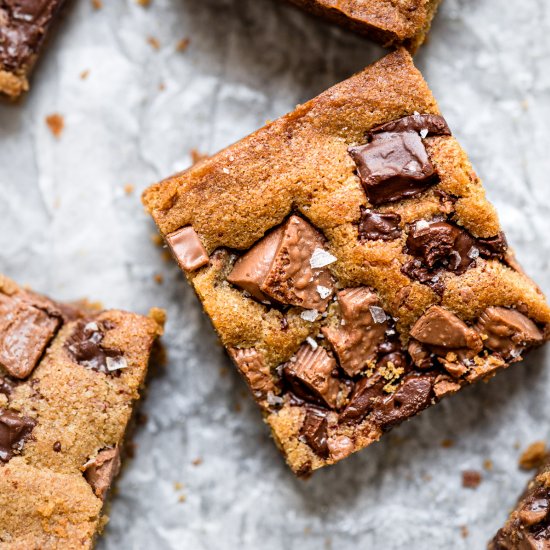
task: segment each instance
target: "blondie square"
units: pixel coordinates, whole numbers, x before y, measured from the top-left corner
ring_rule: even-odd
[[[197,294],[227,350],[254,395],[290,468],[300,476],[339,460],[379,439],[386,431],[443,398],[520,360],[531,347],[541,345],[548,337],[550,310],[541,291],[522,271],[509,248],[492,205],[487,202],[482,184],[442,116],[428,87],[405,49],[400,49],[212,157],[147,189],[142,199]]]

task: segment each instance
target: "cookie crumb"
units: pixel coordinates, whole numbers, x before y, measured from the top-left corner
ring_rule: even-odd
[[[141,6],[143,7],[147,7],[151,4],[151,0],[136,0],[136,3]]]
[[[483,463],[483,466],[486,471],[492,471],[493,469],[493,461],[489,459],[485,459]]]
[[[197,457],[192,461],[192,465],[194,466],[198,466],[202,464],[203,463],[203,459],[201,457]]]
[[[160,49],[160,43],[158,39],[152,36],[148,36],[147,38],[147,42],[153,49],[158,50]]]
[[[466,525],[462,525],[463,526],[460,526],[461,536],[463,539],[468,538],[469,534],[469,530],[467,526]]]
[[[177,491],[179,491],[183,489],[183,484],[180,482],[174,482],[174,489]]]
[[[102,9],[103,5],[102,1],[100,0],[91,0],[91,3],[94,10],[98,10]]]
[[[476,489],[480,484],[482,480],[481,472],[474,470],[468,470],[462,472],[462,486],[465,488]]]
[[[156,274],[155,274],[153,278],[155,282],[156,283],[160,285],[163,284],[164,280],[164,278],[162,274],[158,273]]]
[[[188,38],[184,38],[180,40],[179,40],[176,46],[176,50],[179,52],[183,52],[184,51],[189,47],[190,43],[190,39]]]
[[[180,495],[178,498],[178,502],[183,503],[186,501],[186,496],[184,495]]]
[[[521,469],[528,470],[534,469],[540,467],[547,455],[546,445],[544,441],[537,441],[529,445],[522,454],[519,460],[519,465]]]
[[[81,78],[79,79],[85,80],[87,79],[90,73],[90,70],[88,69],[86,69],[82,71],[79,76]]]
[[[124,185],[124,192],[128,195],[132,194],[135,189],[135,187],[133,184],[129,184],[129,183]]]
[[[454,446],[454,440],[448,438],[441,441],[441,447],[446,448],[450,448]]]
[[[46,116],[45,121],[51,132],[58,139],[61,135],[65,125],[63,116],[57,113],[53,113],[53,114]]]
[[[164,82],[160,82],[158,87],[159,91],[164,91],[166,88],[166,86]]]

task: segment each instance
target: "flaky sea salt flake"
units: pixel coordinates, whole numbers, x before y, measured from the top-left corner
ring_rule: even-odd
[[[124,357],[120,356],[121,357],[106,357],[106,364],[108,371],[112,372],[118,370],[123,369],[128,367],[127,361]]]
[[[300,316],[303,320],[307,321],[312,322],[316,321],[318,317],[318,311],[314,309],[310,310],[305,310],[301,312]]]
[[[312,269],[321,268],[331,264],[337,261],[337,258],[325,250],[320,248],[316,248],[313,253],[310,260],[310,265]]]
[[[317,285],[316,289],[321,299],[325,299],[332,293],[331,289],[321,285]]]
[[[373,319],[376,324],[381,324],[385,322],[386,322],[387,318],[386,314],[383,309],[377,306],[369,306],[369,310],[373,318]]]

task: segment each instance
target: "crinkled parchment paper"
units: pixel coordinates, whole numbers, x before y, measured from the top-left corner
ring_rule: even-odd
[[[487,384],[468,389],[393,431],[381,442],[304,482],[294,479],[280,457],[245,386],[227,360],[197,302],[176,266],[162,259],[162,251],[150,241],[155,228],[142,209],[138,195],[149,184],[191,164],[191,149],[211,154],[380,57],[381,50],[366,41],[315,20],[275,0],[153,0],[147,9],[130,0],[103,0],[103,8],[95,11],[88,0],[73,0],[34,75],[31,92],[19,105],[0,104],[0,271],[60,299],[93,298],[109,306],[146,312],[153,305],[167,308],[168,365],[152,380],[144,407],[149,422],[138,430],[136,458],[128,461],[112,503],[110,524],[99,544],[100,550],[122,549],[389,549],[482,548],[500,525],[529,476],[517,470],[518,448],[550,435],[550,382],[545,351],[539,351]],[[550,4],[545,0],[446,0],[417,62],[431,85],[452,128],[472,158],[523,265],[549,293],[550,223]],[[62,113],[66,128],[57,140],[43,122],[46,114]],[[461,471],[468,469],[483,471],[483,481],[477,490],[462,488]],[[186,51],[176,51],[179,40],[191,39]],[[482,470],[485,459],[493,460],[493,470]],[[454,440],[454,447],[441,447],[443,439]],[[461,537],[461,525],[469,529],[469,537]],[[131,194],[124,191],[126,183],[136,186]]]

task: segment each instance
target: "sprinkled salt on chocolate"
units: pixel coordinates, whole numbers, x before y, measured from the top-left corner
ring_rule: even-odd
[[[319,315],[319,311],[312,309],[314,310],[307,310],[303,311],[300,313],[300,317],[304,320],[310,322],[315,322],[317,319]]]
[[[325,250],[320,248],[316,248],[313,253],[310,260],[310,266],[314,269],[325,267],[337,261],[337,258]]]

